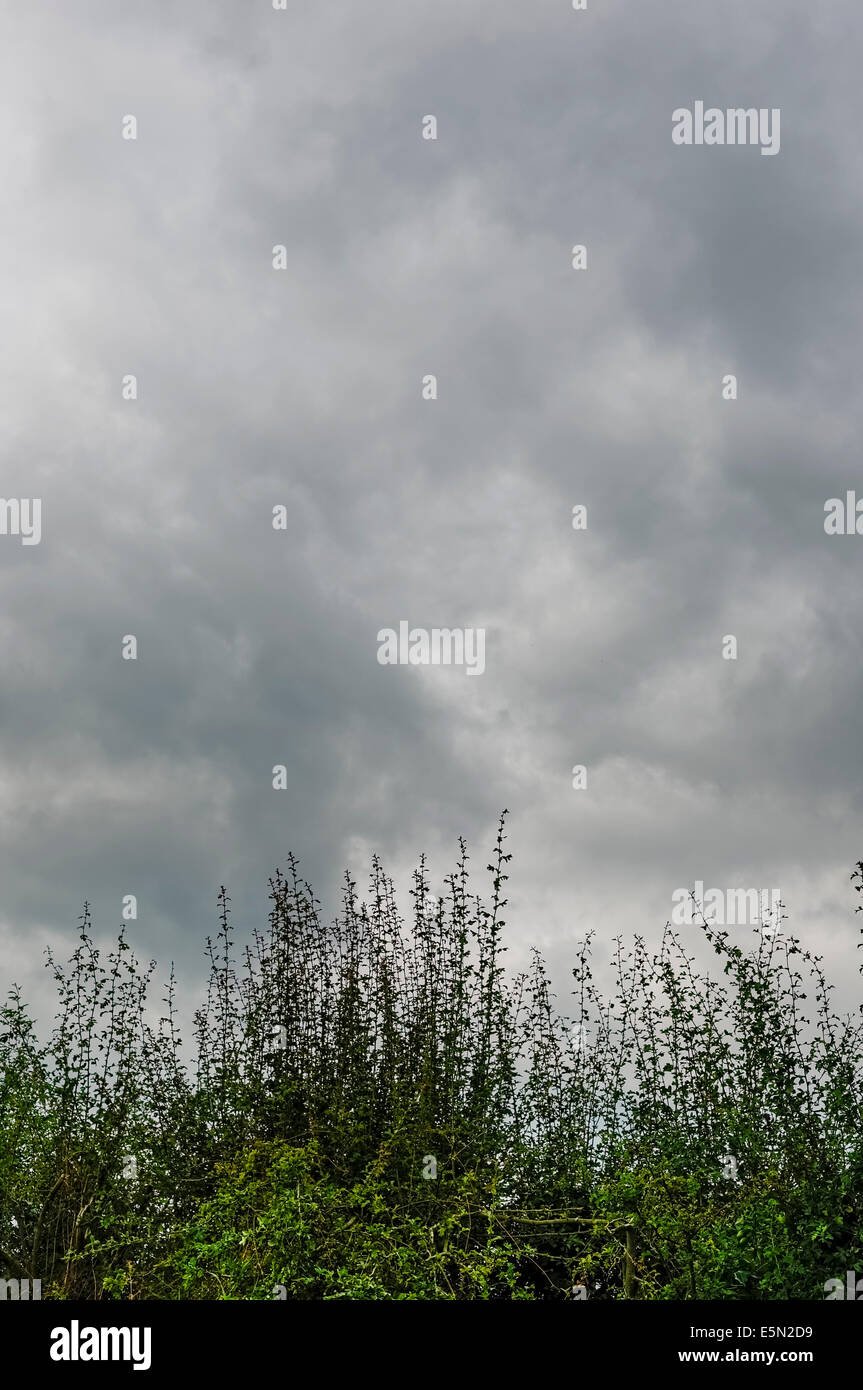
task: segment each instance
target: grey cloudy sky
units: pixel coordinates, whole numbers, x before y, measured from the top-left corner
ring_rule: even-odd
[[[292,849],[332,916],[340,874],[378,850],[400,882],[422,849],[439,884],[462,833],[483,867],[501,808],[511,808],[510,960],[542,947],[564,992],[575,941],[593,926],[602,958],[616,932],[658,934],[682,885],[780,887],[794,928],[823,955],[846,1008],[859,995],[851,867],[861,854],[860,587],[863,539],[824,535],[824,500],[863,486],[860,446],[862,8],[853,0],[818,6],[798,0],[594,0],[579,14],[564,0],[330,0],[273,11],[270,0],[90,0],[8,4],[0,47],[2,495],[43,498],[42,544],[1,538],[0,978],[45,1004],[44,945],[70,946],[83,899],[90,899],[100,935],[116,931],[123,894],[138,895],[133,944],[196,986],[219,883],[227,883],[240,931],[262,922],[269,875]],[[405,619],[420,627],[485,627],[486,672],[379,666],[376,633]],[[781,149],[674,146],[670,113],[692,103],[781,109]],[[139,400],[121,400],[123,374],[138,375]],[[739,376],[739,400],[722,401],[723,374]],[[439,400],[420,399],[424,374],[438,375]],[[572,531],[573,504],[588,505],[588,531]],[[120,659],[125,633],[138,636],[138,662]],[[588,246],[588,271],[571,269],[573,244]],[[571,789],[573,764],[588,766],[588,790]],[[737,662],[720,657],[725,633],[739,639]],[[271,768],[286,764],[289,789],[273,791]],[[424,115],[437,116],[437,142],[420,138]],[[120,138],[125,114],[138,119],[137,141]],[[277,503],[289,508],[286,533],[270,524]],[[287,246],[288,269],[272,269],[273,245]]]

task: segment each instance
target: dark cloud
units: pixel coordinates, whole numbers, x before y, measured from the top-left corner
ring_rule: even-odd
[[[863,483],[859,460],[857,59],[863,16],[849,0],[825,13],[785,0],[697,8],[681,0],[638,7],[612,0],[576,14],[558,0],[301,6],[96,2],[70,8],[57,2],[17,11],[0,63],[6,150],[2,249],[3,495],[43,497],[44,538],[37,548],[2,537],[2,976],[34,982],[44,942],[68,938],[85,897],[106,933],[118,924],[123,893],[139,896],[135,944],[193,982],[220,882],[229,884],[239,927],[261,919],[268,875],[291,849],[333,912],[341,869],[378,849],[401,881],[421,848],[442,876],[463,832],[484,866],[499,809],[512,808],[512,961],[541,943],[563,982],[575,937],[595,925],[604,952],[616,931],[659,931],[680,885],[780,887],[793,919],[843,976],[844,1004],[857,993],[850,869],[860,851],[858,539],[824,536],[823,502]],[[404,619],[423,627],[486,627],[486,673],[378,666],[376,632]],[[671,110],[693,102],[781,108],[781,150],[674,147]],[[570,269],[571,246],[588,245],[589,271]],[[119,658],[125,633],[138,635],[138,663]],[[725,373],[739,375],[739,400],[720,399]],[[720,659],[724,634],[739,637],[738,662]],[[138,402],[120,400],[127,372],[139,376]],[[588,765],[588,791],[571,790],[573,764]],[[420,380],[436,373],[440,399],[423,402]],[[419,138],[426,113],[439,120],[437,143]],[[577,502],[590,509],[586,533],[569,525]],[[271,789],[272,765],[286,765],[288,790]],[[287,246],[288,270],[271,269],[273,245]],[[137,142],[120,139],[128,113],[140,123]],[[288,507],[287,531],[270,526],[276,503]]]

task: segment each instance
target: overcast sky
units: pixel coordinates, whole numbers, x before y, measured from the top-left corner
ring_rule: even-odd
[[[510,963],[541,946],[565,995],[576,940],[594,927],[601,960],[617,932],[658,937],[680,886],[780,888],[793,929],[824,955],[842,1007],[859,997],[852,869],[863,852],[861,829],[861,537],[825,535],[824,501],[862,487],[861,430],[863,11],[856,0],[817,5],[796,0],[589,0],[585,13],[560,0],[320,0],[273,11],[272,0],[5,0],[0,51],[3,195],[0,223],[2,496],[42,499],[41,543],[1,536],[0,987],[19,979],[39,1010],[48,1002],[45,944],[68,949],[85,898],[105,940],[119,928],[123,894],[139,899],[131,941],[195,991],[220,883],[228,885],[239,932],[264,923],[268,876],[292,849],[332,917],[344,866],[363,876],[375,850],[400,881],[423,849],[438,886],[465,834],[478,870],[487,863],[499,811],[510,808]],[[400,623],[486,631],[485,669],[379,665],[377,632]],[[780,109],[781,149],[674,145],[671,112],[694,105]],[[573,245],[587,246],[587,270],[572,269]],[[438,400],[422,399],[425,375],[437,375]],[[723,400],[723,377],[734,373],[739,399]],[[125,375],[137,376],[138,400],[122,399]],[[587,506],[587,530],[571,527],[574,505]],[[127,634],[138,637],[138,660],[122,660]],[[587,767],[587,789],[573,790],[573,765]],[[737,661],[721,656],[727,634],[738,638]],[[287,767],[287,790],[272,789],[276,764]],[[273,269],[273,246],[286,246],[286,270]]]

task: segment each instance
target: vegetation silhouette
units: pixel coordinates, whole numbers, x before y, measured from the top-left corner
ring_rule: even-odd
[[[512,979],[504,968],[505,811],[491,860],[488,898],[472,893],[464,841],[442,898],[432,897],[424,858],[413,875],[411,931],[399,917],[392,883],[375,857],[366,901],[346,874],[340,915],[329,927],[292,857],[270,882],[269,926],[235,954],[227,892],[220,889],[217,939],[207,941],[210,983],[194,1023],[195,1065],[185,1064],[172,969],[159,1025],[149,1024],[147,1002],[156,962],[140,967],[123,932],[105,958],[95,944],[87,905],[68,967],[49,957],[60,1001],[55,1028],[43,1042],[16,987],[0,1012],[0,1275],[42,1280],[43,1298],[136,1299],[824,1299],[824,1282],[860,1265],[863,1229],[863,1016],[838,1017],[818,958],[776,923],[761,923],[750,948],[705,921],[683,930],[700,933],[715,953],[718,972],[704,973],[671,927],[652,953],[640,937],[616,944],[614,989],[604,996],[591,975],[590,937],[577,950],[572,1018],[557,1011],[543,959]],[[851,877],[863,892],[863,860]]]

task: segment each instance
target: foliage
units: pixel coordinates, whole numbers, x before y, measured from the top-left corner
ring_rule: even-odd
[[[414,874],[412,928],[406,932],[381,863],[374,859],[367,902],[347,875],[340,917],[329,927],[293,860],[271,882],[269,925],[236,958],[226,891],[219,892],[219,935],[207,944],[210,969],[206,1000],[194,1019],[194,1065],[186,1064],[172,971],[159,1026],[148,1023],[147,1000],[155,963],[140,967],[123,933],[106,958],[95,945],[87,906],[68,968],[49,958],[60,1000],[56,1027],[43,1043],[16,989],[0,1012],[0,1273],[43,1280],[43,1297],[148,1299],[563,1299],[581,1284],[590,1298],[823,1298],[824,1282],[860,1266],[863,1228],[863,1017],[838,1018],[818,959],[776,924],[759,926],[750,950],[703,920],[696,928],[721,968],[706,974],[670,927],[652,954],[642,939],[616,944],[616,985],[608,997],[593,982],[590,938],[580,946],[574,970],[575,1017],[557,1012],[542,959],[512,979],[503,968],[504,887],[508,862],[502,817],[492,862],[489,900],[471,894],[465,843],[441,899],[432,898],[424,859]],[[863,892],[863,861],[852,876]]]

